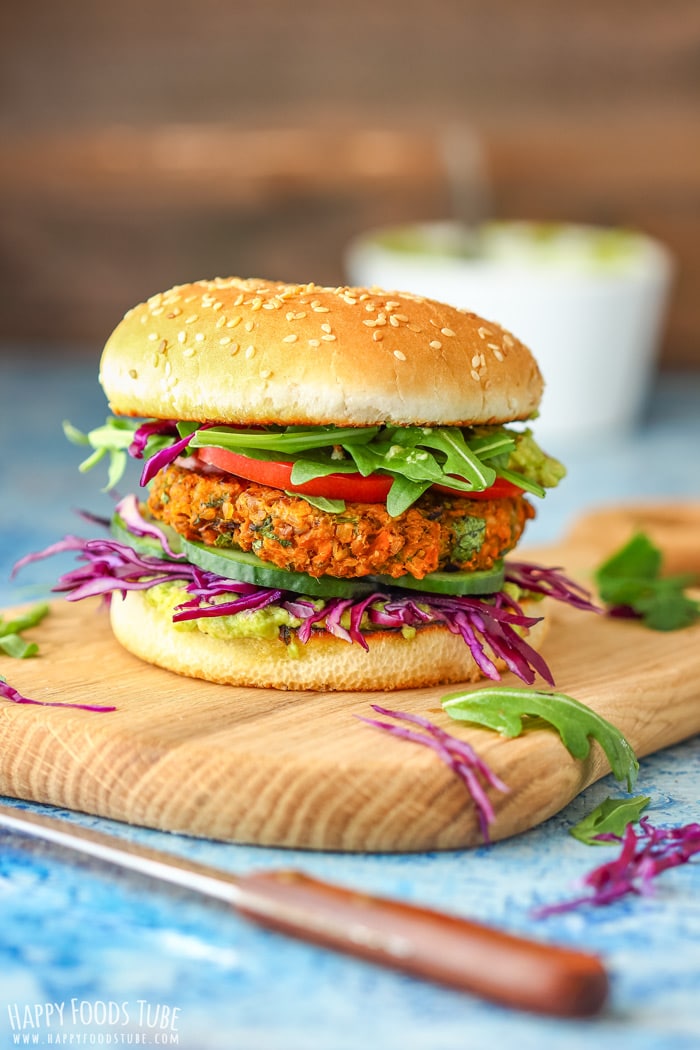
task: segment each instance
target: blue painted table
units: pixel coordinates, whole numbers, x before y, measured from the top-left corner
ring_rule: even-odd
[[[478,1050],[498,1046],[543,1050],[611,1045],[620,1050],[700,1047],[700,864],[692,863],[664,874],[653,896],[628,898],[608,907],[535,920],[532,907],[569,896],[576,879],[611,854],[609,847],[585,848],[567,833],[572,824],[618,788],[610,777],[590,788],[554,819],[516,839],[471,851],[399,856],[316,854],[220,844],[128,827],[77,814],[61,813],[65,818],[234,872],[289,865],[326,879],[491,921],[507,928],[602,953],[613,975],[610,1005],[602,1016],[586,1023],[551,1020],[515,1013],[260,931],[233,914],[133,877],[69,861],[9,834],[0,834],[0,1045],[174,1045],[193,1050],[343,1050],[365,1046],[397,1050]],[[75,508],[106,512],[110,500],[96,491],[103,480],[76,473],[80,452],[62,440],[61,421],[66,418],[85,430],[103,420],[106,410],[91,358],[54,358],[26,349],[0,357],[0,428],[2,435],[0,522],[0,605],[17,604],[46,594],[61,564],[36,565],[10,585],[8,571],[17,557],[79,528]],[[550,449],[568,462],[569,477],[556,492],[550,493],[527,537],[535,545],[556,540],[582,510],[624,499],[700,497],[700,375],[670,375],[658,382],[641,428],[625,438]],[[637,788],[652,798],[649,815],[658,824],[699,820],[700,746],[692,740],[643,761]],[[1,656],[0,672],[11,680],[11,660]]]

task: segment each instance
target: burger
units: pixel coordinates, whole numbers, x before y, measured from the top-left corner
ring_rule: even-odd
[[[111,454],[110,485],[116,486],[127,455],[142,460],[141,492],[121,498],[104,537],[84,541],[70,536],[50,550],[74,548],[82,564],[58,582],[70,599],[109,594],[111,626],[122,647],[144,660],[183,675],[234,685],[309,690],[395,689],[499,677],[504,668],[531,682],[537,674],[552,680],[538,649],[543,636],[542,595],[572,596],[555,573],[503,559],[517,544],[539,498],[565,471],[538,447],[527,424],[537,413],[544,384],[535,360],[522,342],[498,325],[469,312],[419,296],[371,288],[329,287],[233,277],[179,285],[131,309],[111,335],[102,355],[99,377],[114,416],[86,436],[69,427],[68,436],[94,447],[88,465]]]

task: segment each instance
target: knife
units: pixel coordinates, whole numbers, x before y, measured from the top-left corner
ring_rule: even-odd
[[[239,876],[126,841],[116,836],[73,825],[60,819],[0,804],[0,827],[49,842],[57,846],[223,902],[264,927],[424,979],[467,992],[505,1006],[562,1017],[593,1016],[603,1007],[609,990],[606,969],[596,955],[521,937],[460,917],[375,896],[321,881],[294,870],[259,871]]]

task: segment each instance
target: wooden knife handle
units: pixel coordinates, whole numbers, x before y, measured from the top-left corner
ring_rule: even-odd
[[[238,909],[252,920],[275,930],[385,966],[471,993],[503,1005],[546,1014],[568,1017],[590,1016],[601,1009],[608,993],[608,977],[597,956],[516,936],[462,918],[330,885],[295,871],[255,872],[240,878],[241,902]]]

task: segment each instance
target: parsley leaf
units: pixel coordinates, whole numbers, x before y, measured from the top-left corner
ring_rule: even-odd
[[[700,604],[683,593],[694,581],[691,575],[662,576],[662,553],[643,532],[638,532],[623,546],[597,568],[595,578],[601,600],[608,606],[611,615],[630,615],[641,619],[648,628],[661,631],[676,630],[692,624],[700,618]]]
[[[648,806],[651,797],[645,796],[619,799],[608,798],[570,829],[570,834],[584,844],[593,846],[606,845],[606,840],[599,836],[613,835],[622,838],[628,824],[637,823],[643,810]]]
[[[586,759],[590,750],[590,737],[594,738],[604,750],[614,776],[620,782],[625,781],[629,792],[636,780],[639,767],[634,751],[620,730],[582,703],[565,694],[544,692],[537,690],[493,686],[478,690],[449,694],[442,699],[442,707],[453,718],[486,726],[508,737],[518,737],[524,730],[523,717],[535,716],[549,723],[558,731],[564,745],[576,759]]]

